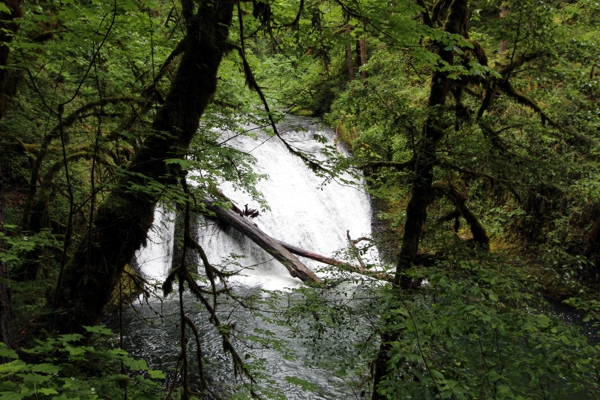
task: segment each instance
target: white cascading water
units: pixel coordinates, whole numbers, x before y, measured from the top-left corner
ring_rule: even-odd
[[[338,252],[348,248],[347,230],[353,239],[371,235],[371,210],[369,197],[360,185],[350,186],[335,181],[323,186],[323,179],[316,176],[300,158],[290,153],[279,139],[262,133],[255,140],[224,131],[220,140],[235,148],[246,152],[257,158],[255,173],[268,175],[267,179],[260,181],[257,186],[271,208],[252,220],[259,228],[272,237],[303,249],[329,257],[341,258]],[[208,220],[207,225],[199,228],[199,241],[213,265],[226,265],[229,254],[242,255],[243,259],[236,259],[237,264],[251,268],[243,271],[238,281],[248,286],[254,286],[269,290],[275,290],[300,286],[301,280],[290,276],[287,270],[260,247],[233,229],[224,231]],[[155,227],[150,233],[148,246],[138,253],[137,262],[148,278],[159,280],[165,277],[170,266],[170,253],[173,231],[172,215],[157,207],[155,218]],[[325,137],[330,145],[335,141],[335,132],[312,123],[311,118],[289,117],[279,128],[281,136],[294,147],[323,160],[320,150],[325,146],[313,138],[315,134]],[[249,208],[260,209],[259,205],[251,199],[249,195],[235,190],[231,184],[223,183],[220,187],[225,194],[242,209],[247,204]],[[369,262],[377,262],[376,248],[364,257]],[[324,264],[300,258],[312,270]],[[339,144],[338,151],[346,152]]]
[[[151,281],[162,282],[166,276],[170,267],[172,256],[174,230],[175,226],[173,222],[175,217],[175,213],[159,206],[155,211],[153,227],[148,234],[147,245],[136,253],[136,263],[147,279]]]
[[[353,239],[371,234],[371,209],[368,195],[360,185],[350,186],[335,182],[322,186],[322,178],[317,177],[297,156],[292,155],[278,138],[259,134],[257,139],[238,137],[224,131],[222,138],[227,144],[251,154],[257,159],[255,173],[269,175],[256,186],[271,207],[252,221],[272,237],[309,251],[330,257],[343,258],[336,252],[348,249],[347,230]],[[223,323],[233,323],[240,332],[252,332],[255,327],[274,331],[278,341],[289,343],[297,358],[286,357],[278,350],[260,346],[242,347],[262,360],[266,360],[264,373],[275,381],[288,399],[341,399],[360,398],[360,391],[329,370],[318,367],[309,355],[321,357],[331,353],[337,356],[348,353],[358,336],[356,319],[342,340],[331,338],[317,344],[290,337],[289,331],[235,305],[229,310],[227,305],[221,305]],[[242,275],[235,278],[238,288],[244,290],[258,288],[269,290],[280,290],[302,286],[301,280],[291,277],[285,268],[257,245],[232,228],[224,230],[210,219],[198,228],[199,241],[213,265],[227,266],[230,253],[245,256],[234,260],[239,265],[253,268],[242,271]],[[161,301],[140,302],[135,311],[127,311],[124,316],[125,346],[132,356],[146,359],[153,368],[174,368],[179,343],[178,330],[174,329],[179,313],[177,300],[168,298]],[[154,227],[149,234],[148,245],[137,253],[137,262],[146,277],[160,283],[165,279],[171,264],[175,214],[157,206]],[[222,340],[212,325],[207,323],[208,315],[194,306],[194,299],[190,296],[186,311],[199,328],[206,365],[206,374],[210,384],[218,388],[231,384],[233,374],[222,348]],[[289,117],[279,128],[282,135],[291,145],[318,158],[323,145],[314,139],[315,134],[326,137],[329,144],[334,144],[335,132],[313,124],[309,118]],[[231,185],[224,183],[219,188],[241,208],[247,203],[249,208],[258,209],[259,205],[246,194],[235,190]],[[313,393],[304,392],[298,385],[288,382],[288,377],[297,377],[317,386]],[[323,276],[334,268],[306,259],[300,258],[306,265]],[[376,248],[362,258],[370,264],[378,261]],[[300,124],[304,129],[293,129]],[[338,151],[345,152],[339,145]]]

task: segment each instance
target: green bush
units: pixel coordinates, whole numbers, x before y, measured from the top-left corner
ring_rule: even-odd
[[[43,340],[36,340],[38,346],[28,349],[23,349],[21,358],[14,350],[8,349],[4,343],[0,342],[0,357],[10,360],[0,366],[0,397],[4,399],[93,399],[125,397],[127,391],[130,399],[159,399],[156,394],[163,390],[160,380],[165,378],[164,372],[150,369],[145,361],[131,358],[125,350],[114,347],[113,333],[104,326],[86,327],[89,336],[87,338],[80,334],[67,334],[54,337],[50,336]]]

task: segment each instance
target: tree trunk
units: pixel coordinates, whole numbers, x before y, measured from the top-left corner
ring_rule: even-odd
[[[145,189],[149,189],[148,185],[155,182],[166,185],[175,184],[177,171],[165,164],[164,159],[181,157],[186,151],[198,127],[200,118],[216,90],[218,69],[223,55],[228,49],[227,41],[235,0],[201,1],[197,14],[187,13],[187,33],[183,43],[184,53],[176,76],[164,104],[157,113],[151,128],[157,133],[146,139],[142,147],[135,155],[127,171],[98,210],[94,220],[95,227],[92,237],[92,243],[87,243],[87,238],[81,241],[57,286],[54,305],[58,312],[56,328],[63,332],[80,331],[82,326],[96,324],[104,307],[107,303],[125,265],[131,261],[136,250],[145,244],[147,233],[152,224],[155,206],[160,194],[160,190],[136,190],[133,185]]]
[[[365,36],[362,36],[359,41],[360,45],[360,57],[361,61],[360,65],[363,67],[361,72],[362,80],[366,80],[368,76],[366,69],[364,68],[365,64],[366,66],[367,60],[366,39]]]
[[[197,252],[188,247],[184,253],[184,246],[185,238],[187,234],[185,221],[186,215],[186,206],[177,203],[173,240],[172,253],[171,270],[178,268],[183,264],[190,267],[199,265],[199,258]],[[189,232],[191,239],[198,242],[199,237],[197,228],[201,214],[194,212],[190,212],[189,219],[189,224],[191,228]]]
[[[356,266],[347,262],[341,261],[300,248],[275,239],[279,243],[293,254],[314,260],[319,262],[337,267],[337,268],[345,271],[357,273],[363,275],[376,279],[389,282],[393,281],[392,276],[381,272],[376,272]]]
[[[411,196],[406,212],[407,217],[405,224],[402,244],[395,275],[394,283],[402,289],[408,289],[412,281],[405,273],[415,261],[417,254],[423,226],[427,217],[427,206],[430,202],[431,188],[433,181],[433,170],[437,160],[436,154],[437,146],[445,134],[442,122],[444,107],[451,83],[446,73],[438,70],[433,74],[430,89],[430,94],[428,102],[429,115],[423,127],[423,140],[420,152],[415,155],[415,177],[412,185]],[[380,385],[389,373],[387,362],[387,354],[394,337],[393,332],[386,332],[382,336],[382,344],[374,364],[374,382],[372,400],[381,400],[387,397],[377,392]],[[468,0],[453,0],[444,28],[446,32],[461,35],[468,38],[467,31],[467,25],[469,12],[468,5]],[[445,50],[445,44],[438,44],[438,54],[445,62],[452,64],[454,52]],[[385,321],[387,326],[390,321]]]
[[[5,115],[8,101],[15,93],[17,81],[14,72],[7,68],[5,68],[8,64],[8,59],[10,51],[8,46],[12,41],[13,35],[17,33],[19,26],[12,20],[22,17],[22,13],[19,0],[3,0],[3,3],[11,9],[11,13],[0,12],[0,119]]]
[[[347,61],[348,67],[349,79],[351,82],[354,78],[354,69],[352,53],[352,40],[351,33],[352,29],[351,25],[348,24],[346,28],[347,36],[347,50],[346,48],[347,56]]]
[[[9,287],[5,282],[10,282],[9,266],[8,262],[0,261],[0,341],[4,342],[9,348],[14,348],[14,334],[12,322],[12,309],[11,292]],[[5,222],[4,213],[4,190],[1,166],[0,168],[0,232],[4,233]],[[0,238],[0,250],[5,250],[5,244]],[[4,362],[0,356],[0,363]]]
[[[415,168],[416,176],[412,185],[411,196],[406,213],[407,217],[403,236],[403,240],[397,266],[395,279],[397,284],[406,287],[410,280],[404,276],[404,271],[410,268],[418,252],[418,245],[421,235],[423,225],[427,217],[427,206],[430,202],[431,188],[433,181],[433,169],[437,160],[436,155],[437,145],[444,136],[445,132],[442,125],[443,109],[449,90],[450,83],[446,73],[442,71],[436,71],[432,77],[428,103],[429,115],[423,128],[423,141],[421,151],[415,158]],[[467,37],[465,19],[468,19],[468,0],[454,0],[451,6],[449,15],[445,25],[446,32],[454,34],[460,34]],[[443,44],[438,47],[438,53],[442,59],[452,65],[453,55],[451,51],[446,50]]]

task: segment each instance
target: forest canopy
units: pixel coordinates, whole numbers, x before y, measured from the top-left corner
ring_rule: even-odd
[[[600,395],[599,348],[557,316],[549,302],[566,304],[593,325],[599,319],[600,193],[598,164],[600,125],[600,4],[590,0],[180,0],[63,0],[59,2],[4,0],[0,4],[0,363],[0,393],[11,398],[170,398],[285,398],[281,385],[266,378],[263,364],[241,349],[250,342],[281,349],[286,339],[269,331],[241,332],[227,319],[227,304],[237,303],[319,346],[338,334],[346,354],[332,356],[327,365],[360,396],[375,399],[596,398]],[[367,266],[361,259],[359,241],[347,237],[356,265],[316,255],[340,272],[338,280],[321,278],[295,258],[300,251],[256,232],[246,221],[260,210],[236,208],[218,188],[227,181],[268,209],[268,201],[256,188],[255,158],[218,141],[220,130],[252,137],[250,126],[260,126],[326,182],[361,172],[377,214],[369,244],[377,247],[385,263]],[[176,213],[172,268],[161,287],[163,296],[177,299],[179,355],[173,372],[130,357],[110,330],[98,324],[106,313],[119,313],[136,298],[148,296],[152,288],[133,262],[135,253],[146,244],[158,204]],[[274,292],[267,301],[240,297],[228,282],[231,272],[214,265],[193,234],[200,214],[259,239],[269,253],[306,284],[292,295]],[[277,125],[289,114],[312,116],[329,125],[352,154],[347,158],[329,150],[326,162],[305,153],[281,136]],[[202,323],[215,329],[231,364],[230,386],[207,381],[197,322],[190,319],[184,304],[199,304],[209,316]],[[353,281],[357,287],[350,307],[337,290],[339,281]],[[357,344],[344,335],[358,322],[366,328]],[[286,382],[307,391],[318,390],[307,380],[291,376]],[[263,310],[279,307],[288,301],[278,319]]]

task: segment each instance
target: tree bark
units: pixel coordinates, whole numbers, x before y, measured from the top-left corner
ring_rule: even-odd
[[[197,13],[188,15],[186,23],[187,32],[183,42],[183,56],[176,76],[164,104],[159,110],[153,122],[152,129],[157,133],[147,138],[140,150],[135,154],[130,166],[98,210],[94,220],[95,227],[90,244],[86,238],[79,243],[71,261],[65,268],[61,282],[60,277],[54,299],[58,325],[54,326],[62,332],[81,331],[83,325],[94,325],[98,320],[126,264],[130,262],[136,250],[145,243],[148,231],[152,225],[155,206],[161,190],[140,190],[135,188],[149,189],[149,184],[154,183],[169,185],[176,183],[177,170],[169,168],[164,159],[181,157],[186,151],[198,127],[200,118],[216,90],[218,69],[223,55],[228,49],[227,41],[235,0],[207,0],[200,3]]]
[[[187,232],[185,223],[186,213],[186,206],[177,203],[173,240],[172,253],[172,259],[170,269],[172,270],[177,268],[184,264],[189,267],[199,265],[199,258],[197,253],[188,247],[184,253],[184,244],[186,235],[189,233],[191,239],[198,243],[198,230],[194,228],[197,227],[201,217],[200,214],[194,212],[190,212],[189,219],[189,226],[194,227]]]
[[[215,206],[211,200],[204,200],[207,209],[214,212],[217,216],[243,234],[265,250],[288,269],[291,276],[296,277],[305,282],[310,281],[318,283],[323,282],[316,275],[281,244],[276,240],[267,235],[256,226],[248,221],[232,210],[228,210],[221,207]]]
[[[289,251],[294,254],[320,262],[326,264],[333,266],[340,267],[350,267],[360,272],[361,268],[349,263],[331,258],[317,253],[312,252],[290,244],[284,242],[279,240],[275,239],[280,244]]]
[[[14,333],[12,321],[12,309],[11,292],[9,287],[5,282],[10,282],[9,266],[8,262],[0,261],[0,341],[4,342],[9,348],[14,348]],[[2,171],[0,166],[0,232],[4,233],[5,224],[4,203],[4,191]],[[5,244],[0,238],[0,250],[4,250]],[[0,363],[4,362],[0,356]]]
[[[354,78],[354,69],[352,53],[352,39],[351,34],[352,28],[350,24],[348,24],[346,28],[347,38],[347,50],[346,48],[347,56],[347,61],[348,67],[349,79],[351,82]]]
[[[13,21],[18,18],[22,17],[22,12],[20,6],[20,0],[3,0],[3,3],[11,9],[11,13],[0,12],[0,68],[0,96],[0,119],[5,115],[8,101],[16,92],[17,80],[13,71],[7,68],[10,51],[8,46],[12,41],[12,36],[18,32],[19,25]]]
[[[365,80],[368,78],[367,70],[364,67],[366,65],[367,61],[366,39],[366,38],[367,37],[363,36],[362,36],[359,41],[360,45],[360,57],[361,61],[360,65],[363,67],[361,72],[362,79]]]

